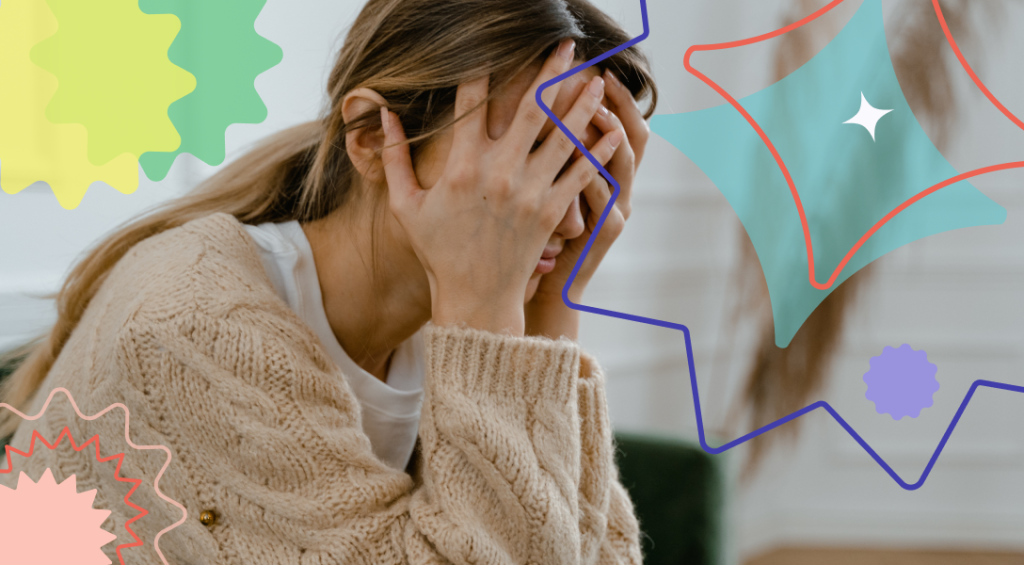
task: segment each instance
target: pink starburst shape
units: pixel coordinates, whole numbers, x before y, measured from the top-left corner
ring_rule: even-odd
[[[100,527],[111,511],[92,507],[96,493],[95,489],[79,493],[76,489],[76,477],[72,475],[62,483],[57,484],[50,470],[46,469],[38,482],[34,482],[24,472],[20,473],[17,487],[13,489],[0,485],[0,541],[5,562],[16,563],[75,563],[81,565],[108,565],[112,562],[102,551],[101,547],[117,537]]]

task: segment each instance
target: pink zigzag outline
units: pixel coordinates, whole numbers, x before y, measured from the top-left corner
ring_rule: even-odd
[[[166,452],[167,458],[154,480],[154,490],[161,499],[179,508],[183,514],[181,519],[157,533],[154,539],[154,547],[164,565],[169,564],[159,547],[159,541],[162,536],[185,522],[188,515],[187,509],[181,504],[162,493],[158,484],[166,469],[171,462],[172,456],[170,449],[163,445],[147,446],[140,446],[131,441],[129,435],[129,427],[130,411],[123,403],[114,403],[92,416],[85,416],[78,407],[70,392],[62,387],[55,387],[50,393],[39,413],[34,416],[28,416],[6,403],[0,402],[0,409],[5,408],[10,410],[25,420],[33,421],[42,417],[46,411],[55,394],[60,391],[67,396],[74,410],[79,417],[87,421],[95,420],[115,408],[119,408],[125,411],[125,440],[133,448],[139,450],[149,450],[158,449]],[[126,523],[126,528],[141,545],[141,540],[128,528]],[[124,561],[120,554],[121,545],[117,551],[122,564],[123,565]],[[10,455],[9,450],[14,448],[8,447],[7,459],[10,466]],[[129,524],[145,515],[141,514],[132,519]],[[137,486],[137,483],[128,496],[132,494]],[[97,442],[97,456],[98,454],[98,440]],[[59,443],[59,438],[54,444]],[[127,501],[127,496],[125,502],[133,505]]]

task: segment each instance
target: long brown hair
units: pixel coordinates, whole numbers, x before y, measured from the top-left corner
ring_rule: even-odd
[[[349,158],[345,146],[345,133],[365,127],[380,127],[380,111],[370,111],[345,124],[340,108],[344,94],[358,87],[372,88],[383,96],[389,108],[400,116],[413,153],[456,120],[453,110],[457,85],[490,74],[492,98],[512,77],[552,50],[563,37],[576,40],[577,56],[587,61],[631,39],[612,19],[585,0],[369,0],[348,32],[327,83],[328,103],[320,119],[292,127],[270,138],[198,186],[188,195],[163,205],[105,238],[75,265],[56,297],[58,318],[49,335],[19,351],[27,356],[0,391],[3,401],[21,409],[31,400],[108,273],[130,248],[146,238],[215,212],[229,213],[244,223],[295,221],[308,222],[323,218],[352,199],[359,177]],[[645,118],[653,114],[658,95],[647,59],[635,46],[602,61],[597,67],[613,69],[637,99],[651,96]],[[0,417],[0,437],[12,433],[20,421],[7,410]]]
[[[823,387],[833,357],[839,347],[847,312],[870,278],[874,263],[852,275],[832,292],[811,314],[786,349],[776,347],[771,319],[767,286],[752,245],[744,232],[740,240],[742,246],[740,276],[744,297],[741,307],[761,316],[763,327],[742,394],[741,403],[749,412],[751,429],[757,429],[806,406]],[[890,42],[893,66],[909,105],[937,147],[942,150],[948,143],[950,131],[956,120],[956,98],[952,80],[959,67],[950,51],[931,2],[904,2],[894,13],[891,26],[895,40]],[[979,28],[970,24],[976,12],[985,17],[985,23],[995,23],[1005,5],[999,2],[973,2],[966,0],[940,0],[943,14],[960,46],[970,45]],[[774,75],[779,80],[804,64],[823,46],[821,29],[804,26],[784,35],[776,53]],[[749,478],[770,445],[779,437],[795,438],[800,422],[794,421],[776,431],[752,440],[744,476]],[[820,7],[821,1],[794,0],[783,25],[795,22]]]

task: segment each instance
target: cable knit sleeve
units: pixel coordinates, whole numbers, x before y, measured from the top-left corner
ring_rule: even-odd
[[[638,530],[630,500],[618,480],[601,372],[572,341],[507,337],[465,328],[426,328],[427,372],[420,428],[421,482],[376,460],[360,425],[359,404],[336,367],[297,319],[255,307],[207,305],[170,315],[138,316],[123,329],[119,356],[127,380],[150,400],[145,423],[163,436],[177,456],[165,479],[189,511],[189,525],[170,532],[160,541],[167,554],[189,556],[197,562],[253,564],[441,564],[640,564]],[[198,516],[207,510],[217,517],[213,524],[199,527]]]
[[[639,526],[631,499],[620,481],[614,459],[614,445],[605,392],[605,378],[596,359],[585,353],[581,353],[581,369],[578,385],[578,402],[581,425],[580,529],[585,563],[642,565],[643,560],[639,543]]]

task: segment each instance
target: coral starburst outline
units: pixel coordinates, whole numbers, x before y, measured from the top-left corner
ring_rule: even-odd
[[[89,417],[83,414],[69,391],[62,387],[55,387],[50,393],[39,412],[33,416],[29,416],[6,403],[0,403],[0,409],[6,408],[26,420],[33,421],[42,417],[56,394],[60,392],[66,395],[78,417],[88,421],[97,419],[115,408],[123,410],[125,414],[125,440],[133,448],[139,450],[162,450],[168,457],[154,479],[154,490],[161,499],[173,505],[182,511],[181,519],[158,532],[154,539],[154,547],[163,564],[170,565],[159,547],[159,540],[166,533],[184,523],[187,518],[187,510],[183,505],[167,496],[159,489],[159,482],[171,461],[172,453],[168,447],[160,445],[137,445],[129,438],[129,429],[130,411],[123,403],[115,403]],[[136,483],[125,498],[125,503],[143,513],[126,522],[125,527],[136,540],[135,543],[118,546],[117,553],[122,565],[124,565],[121,549],[127,547],[134,547],[144,544],[128,526],[149,512],[131,503],[128,499],[142,480],[119,478],[115,472],[115,478],[122,482],[136,481]],[[72,445],[78,452],[95,440],[97,461],[104,462],[119,457],[123,459],[123,453],[101,460],[99,456],[99,448],[98,435],[93,437],[79,448],[75,446],[73,438],[67,433]],[[52,450],[67,430],[66,426],[58,438],[51,446],[37,431],[33,431],[32,445],[29,452],[30,456],[37,436]],[[26,454],[7,445],[7,455],[8,469],[2,473],[10,472],[11,466],[10,451],[14,451],[24,456]],[[120,458],[117,466],[118,472],[122,463]]]
[[[11,473],[13,468],[12,457],[12,452],[26,458],[31,457],[35,450],[37,440],[41,441],[47,448],[54,450],[66,436],[71,446],[75,451],[80,452],[90,445],[94,443],[96,462],[103,463],[113,460],[117,461],[114,475],[115,481],[132,483],[133,485],[123,499],[124,503],[140,513],[125,523],[125,529],[134,538],[135,542],[117,545],[116,549],[121,565],[125,565],[121,553],[122,549],[141,546],[143,542],[130,527],[132,523],[147,515],[148,511],[129,500],[132,495],[141,483],[141,479],[128,478],[119,476],[125,453],[120,453],[106,457],[100,457],[99,435],[95,435],[80,446],[77,445],[67,425],[65,426],[52,444],[46,440],[38,430],[33,430],[28,452],[22,451],[9,445],[5,446],[7,465],[6,469],[0,469],[0,475]]]
[[[974,381],[918,480],[913,483],[906,482],[826,401],[817,401],[784,417],[718,447],[712,447],[706,441],[690,332],[686,325],[575,303],[570,299],[568,293],[600,230],[620,194],[620,185],[585,146],[544,102],[541,96],[545,89],[648,38],[650,33],[646,0],[639,0],[644,31],[640,35],[544,83],[537,89],[535,98],[539,106],[597,169],[612,187],[612,194],[565,285],[562,293],[563,303],[575,310],[681,331],[684,335],[690,381],[700,445],[707,453],[720,454],[821,407],[855,440],[898,485],[906,490],[917,490],[924,484],[976,390],[981,386],[1024,394],[1024,387],[980,379]],[[815,280],[813,268],[813,253],[807,221],[795,187],[781,158],[763,131],[741,105],[721,87],[692,67],[688,61],[694,52],[726,49],[768,40],[808,24],[846,0],[834,0],[829,4],[795,23],[751,39],[708,45],[691,45],[684,57],[684,66],[692,74],[710,86],[739,111],[767,145],[786,178],[801,218],[809,261],[809,276],[811,284],[818,288],[829,288],[846,263],[866,240],[883,225],[912,204],[931,193],[965,179],[996,171],[1024,167],[1024,161],[1007,163],[977,169],[946,180],[914,196],[889,213],[866,233],[837,268],[827,285],[822,286]],[[998,101],[982,83],[964,58],[946,24],[938,0],[932,2],[945,35],[966,72],[985,95],[1008,119],[1024,129],[1024,124]]]

